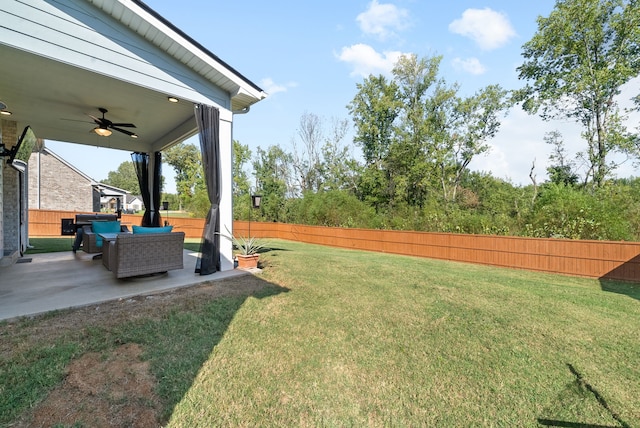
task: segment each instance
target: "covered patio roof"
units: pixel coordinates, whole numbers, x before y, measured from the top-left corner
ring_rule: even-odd
[[[245,110],[267,96],[261,89],[138,0],[39,0],[34,2],[3,1],[0,7],[0,87],[0,100],[13,115],[0,118],[17,122],[19,130],[30,124],[38,138],[139,152],[160,151],[197,133],[197,127],[194,117],[194,104],[199,103],[218,106],[230,112]],[[89,115],[101,117],[100,108],[107,109],[106,117],[109,121],[135,124],[136,139],[115,131],[108,137],[102,137],[91,131],[97,126]],[[180,102],[170,103],[167,97],[176,97]],[[229,113],[225,120],[232,120]]]

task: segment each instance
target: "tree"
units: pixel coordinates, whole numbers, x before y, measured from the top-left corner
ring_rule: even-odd
[[[362,148],[364,158],[367,166],[379,164],[387,155],[394,133],[394,123],[400,112],[402,105],[398,91],[398,86],[394,81],[389,82],[381,75],[376,77],[371,75],[365,79],[363,83],[356,85],[357,92],[354,98],[347,107],[352,117],[356,130],[356,134],[354,138],[354,143]]]
[[[574,185],[578,183],[579,176],[574,172],[575,166],[574,162],[570,161],[567,157],[566,149],[561,135],[558,131],[553,131],[546,134],[544,139],[546,143],[552,145],[553,147],[552,153],[549,155],[549,159],[552,163],[547,169],[550,181],[555,184]]]
[[[242,144],[236,140],[233,140],[233,165],[232,169],[233,179],[233,212],[234,219],[247,219],[250,201],[250,183],[248,175],[245,170],[245,166],[251,159],[251,152],[248,146]]]
[[[176,189],[182,206],[188,206],[196,192],[196,185],[204,186],[204,180],[202,179],[203,171],[201,160],[201,155],[199,150],[194,144],[187,144],[183,142],[172,147],[164,152],[164,161],[173,167],[175,174]]]
[[[133,194],[139,195],[140,191],[138,178],[132,161],[125,161],[119,165],[117,171],[110,171],[107,178],[101,181],[102,183],[122,189],[130,192]]]
[[[389,203],[391,198],[387,162],[389,151],[394,135],[394,124],[402,108],[398,85],[392,81],[388,81],[383,75],[375,76],[371,75],[365,79],[363,83],[355,85],[358,90],[354,98],[347,107],[350,113],[355,126],[354,143],[361,147],[365,163],[358,185],[358,193],[361,198],[371,204],[378,210]]]
[[[351,155],[348,148],[341,143],[348,131],[348,121],[333,118],[328,133],[325,127],[325,123],[323,119],[313,113],[304,113],[300,119],[300,127],[298,131],[298,136],[304,147],[300,151],[294,138],[293,143],[293,152],[291,156],[291,164],[296,185],[296,194],[300,195],[309,192],[318,192],[328,190],[349,189],[354,190],[356,186],[356,172],[358,168],[357,162]]]
[[[242,145],[238,140],[233,140],[233,194],[236,195],[248,194],[250,191],[250,185],[249,178],[244,168],[251,158],[251,151],[247,145]]]
[[[299,123],[299,127],[297,131],[298,137],[303,145],[302,150],[298,148],[295,137],[293,140],[292,166],[299,193],[310,191],[316,192],[320,189],[322,181],[322,172],[321,151],[324,134],[322,119],[317,115],[310,113],[304,113],[301,117]]]
[[[523,45],[525,61],[518,69],[519,78],[531,82],[515,93],[515,99],[522,102],[525,110],[530,113],[539,113],[544,120],[557,118],[574,120],[581,124],[587,145],[585,156],[589,163],[588,173],[595,187],[599,187],[615,166],[607,162],[607,156],[613,152],[628,152],[632,150],[633,137],[626,131],[616,98],[621,92],[621,86],[640,74],[640,2],[636,0],[559,0],[548,18],[538,17],[538,30],[531,40]]]
[[[323,190],[350,190],[354,195],[357,188],[357,180],[361,173],[361,166],[351,153],[349,148],[341,142],[347,134],[348,126],[348,121],[334,118],[332,122],[329,135],[325,140],[322,150],[322,156],[323,164],[322,175]]]
[[[262,194],[262,202],[260,210],[266,220],[273,221],[280,221],[284,219],[284,208],[287,196],[292,194],[293,187],[291,184],[291,155],[287,153],[280,147],[276,145],[269,147],[266,151],[260,148],[257,149],[257,158],[253,163],[254,171],[256,179],[256,191]]]
[[[368,78],[363,85],[358,86],[359,92],[349,106],[357,131],[355,141],[361,145],[366,162],[361,178],[359,189],[365,199],[373,203],[377,210],[386,203],[390,206],[407,205],[411,207],[423,207],[430,194],[441,194],[444,201],[454,201],[463,175],[467,172],[469,164],[474,157],[489,150],[487,140],[495,135],[499,127],[498,114],[506,108],[506,92],[498,85],[487,86],[471,97],[463,98],[458,96],[459,88],[458,84],[448,85],[444,79],[438,77],[441,57],[419,58],[415,55],[406,55],[399,59],[393,70],[393,80],[388,83],[384,77]]]
[[[411,206],[422,206],[435,177],[432,159],[434,148],[430,125],[427,118],[428,110],[428,100],[437,84],[439,67],[442,57],[419,58],[414,54],[401,56],[392,71],[394,79],[398,86],[402,108],[399,115],[399,120],[395,127],[395,138],[390,148],[389,165],[396,203],[406,203]]]
[[[434,94],[427,102],[430,107],[428,116],[430,125],[429,135],[432,142],[432,157],[438,167],[436,173],[442,187],[444,201],[452,202],[456,200],[457,192],[464,173],[468,171],[468,166],[474,157],[487,152],[490,148],[486,141],[496,135],[500,125],[497,115],[509,105],[505,100],[507,93],[498,85],[490,85],[480,90],[472,96],[463,98],[457,96],[458,86],[448,87],[441,82],[437,88]]]

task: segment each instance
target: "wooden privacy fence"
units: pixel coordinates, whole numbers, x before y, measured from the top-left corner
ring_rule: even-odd
[[[344,248],[373,251],[521,269],[595,278],[640,281],[640,242],[587,241],[462,234],[335,228],[288,224],[251,222],[251,236],[269,237]],[[234,233],[244,234],[248,233],[248,222],[236,221],[234,225]]]
[[[250,222],[251,236],[275,238],[344,248],[373,251],[530,270],[596,278],[640,282],[640,242],[587,241],[479,235],[338,228],[262,222]],[[29,210],[29,232],[31,236],[60,236],[62,218],[74,218],[76,212]],[[169,216],[167,220],[178,230],[184,231],[187,237],[196,238],[201,237],[204,219],[174,218]],[[249,223],[245,221],[234,221],[234,234],[248,236]],[[123,224],[140,224],[141,216],[122,215]]]

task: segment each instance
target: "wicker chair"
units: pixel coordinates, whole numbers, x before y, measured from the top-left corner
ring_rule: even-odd
[[[87,253],[99,253],[103,251],[102,246],[97,246],[97,234],[92,231],[92,225],[85,225],[81,228],[83,229],[82,243],[82,250]],[[121,232],[129,232],[128,227],[125,225],[121,225]]]
[[[159,273],[184,268],[183,261],[184,232],[173,232],[169,233],[137,234],[121,234],[114,240],[104,244],[102,260],[105,267],[114,273],[117,278],[121,278]]]

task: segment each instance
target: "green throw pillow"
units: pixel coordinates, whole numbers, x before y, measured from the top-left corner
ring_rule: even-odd
[[[172,230],[172,226],[156,227],[146,227],[133,225],[132,230],[133,234],[142,234],[165,233],[170,233]]]
[[[120,221],[92,221],[92,231],[97,234],[100,233],[119,233],[121,230],[121,226]],[[96,244],[99,248],[102,246],[103,240],[98,234],[96,237]]]

